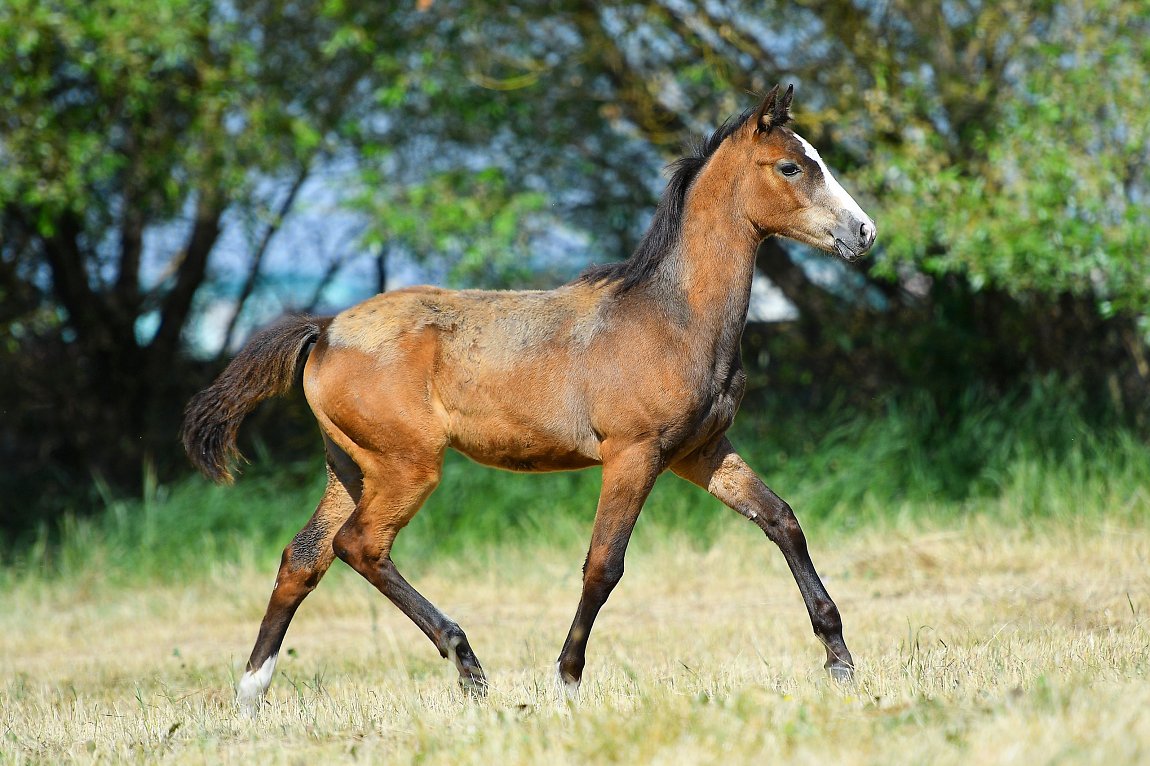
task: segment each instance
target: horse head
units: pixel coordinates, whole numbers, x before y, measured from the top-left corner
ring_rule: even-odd
[[[743,164],[748,169],[740,180],[744,211],[751,223],[763,236],[780,235],[835,253],[849,261],[858,260],[871,249],[877,234],[875,223],[835,179],[815,148],[788,125],[791,119],[789,109],[793,95],[793,85],[780,95],[777,84],[767,95],[753,116],[746,121],[735,142],[747,155]]]

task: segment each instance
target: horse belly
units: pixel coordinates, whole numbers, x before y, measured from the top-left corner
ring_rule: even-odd
[[[500,395],[485,395],[483,388],[476,388],[456,398],[442,413],[446,421],[449,446],[482,464],[515,471],[550,471],[582,468],[599,463],[598,441],[590,427],[561,396],[537,389],[509,385],[487,390]]]
[[[600,463],[596,449],[591,449],[566,435],[557,433],[551,429],[532,427],[528,424],[511,422],[505,418],[482,418],[461,416],[453,418],[449,441],[450,446],[473,460],[482,464],[513,471],[538,472],[579,469]]]

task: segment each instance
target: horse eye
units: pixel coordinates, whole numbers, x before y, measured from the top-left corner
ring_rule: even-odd
[[[789,177],[794,176],[801,172],[801,168],[797,164],[788,162],[780,165],[778,169],[785,176]]]

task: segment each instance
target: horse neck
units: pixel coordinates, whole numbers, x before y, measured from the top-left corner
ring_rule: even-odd
[[[761,237],[739,211],[735,203],[737,191],[736,175],[728,173],[716,156],[705,166],[693,185],[686,202],[676,271],[702,351],[714,355],[718,363],[736,358],[749,305],[755,253]]]

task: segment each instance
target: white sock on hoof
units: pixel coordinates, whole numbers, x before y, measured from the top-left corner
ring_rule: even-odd
[[[555,668],[555,673],[556,685],[563,698],[571,702],[577,702],[579,698],[580,681],[571,681],[565,678],[557,662]]]
[[[241,714],[249,718],[255,718],[258,714],[265,694],[270,684],[278,656],[277,653],[268,658],[257,671],[246,671],[238,684],[236,702]]]

